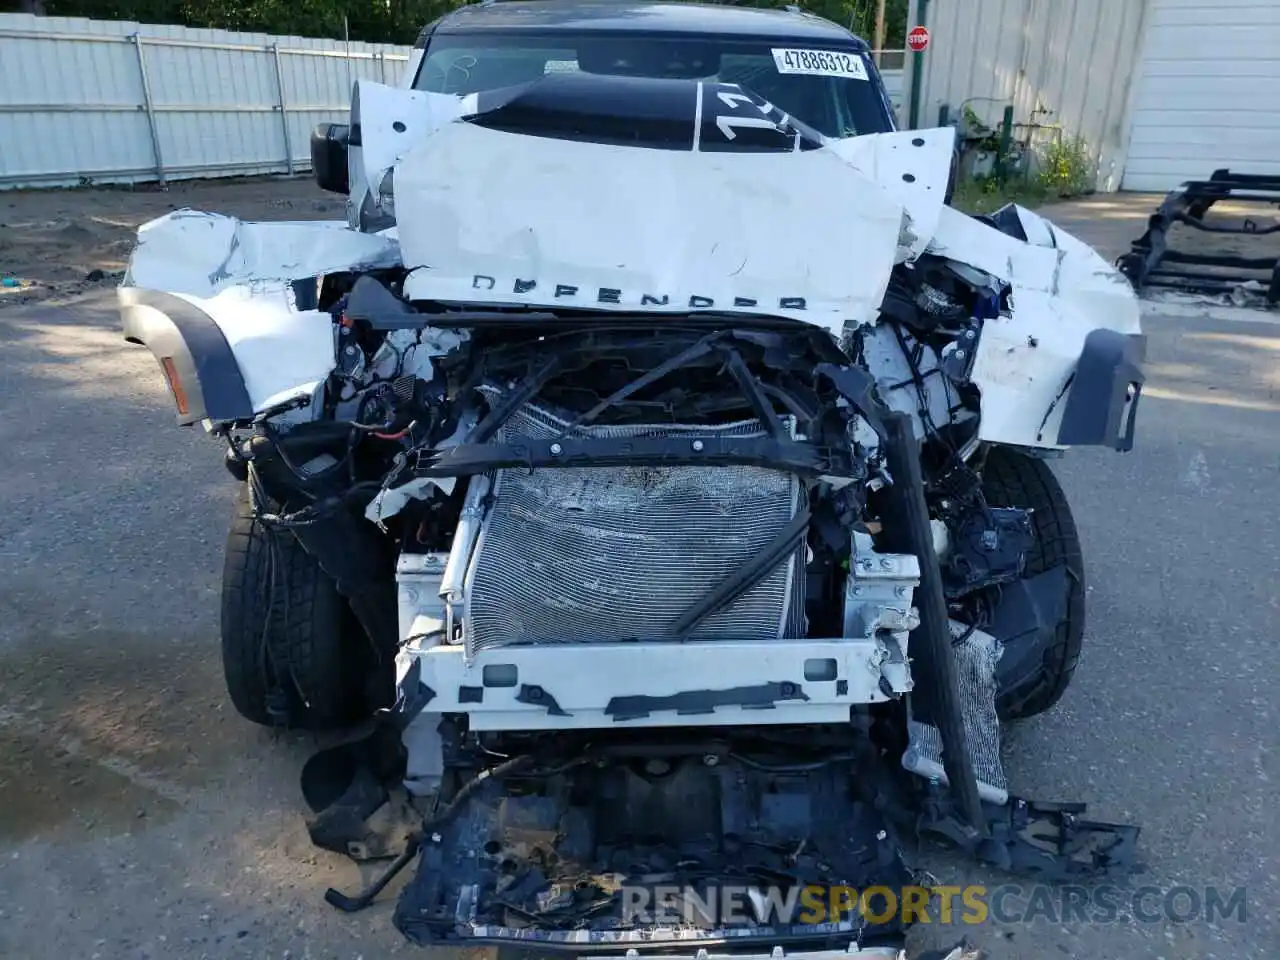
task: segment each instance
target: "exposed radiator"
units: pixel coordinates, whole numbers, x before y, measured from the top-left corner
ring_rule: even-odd
[[[795,516],[805,492],[798,477],[762,467],[678,467],[664,468],[580,468],[496,471],[492,500],[467,572],[464,635],[474,651],[506,645],[676,639],[671,625],[687,609],[770,543]],[[704,619],[687,637],[690,641],[726,638],[757,640],[803,635],[804,547],[726,608]],[[581,438],[699,435],[766,436],[759,422],[752,420],[716,428],[668,425],[584,427],[571,434]],[[496,442],[557,438],[568,424],[548,411],[527,404],[500,431]]]

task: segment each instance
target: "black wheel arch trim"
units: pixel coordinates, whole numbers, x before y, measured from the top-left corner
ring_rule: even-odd
[[[1145,377],[1142,367],[1146,352],[1146,336],[1141,334],[1124,334],[1108,328],[1097,328],[1088,333],[1069,389],[1057,440],[1062,446],[1104,446],[1123,452],[1133,449],[1137,409]]]
[[[124,338],[129,342],[146,346],[163,367],[165,359],[171,363],[185,395],[187,410],[176,414],[178,425],[190,425],[204,420],[223,421],[249,419],[255,414],[241,369],[225,336],[211,316],[193,304],[172,294],[132,287],[123,287],[118,291]]]

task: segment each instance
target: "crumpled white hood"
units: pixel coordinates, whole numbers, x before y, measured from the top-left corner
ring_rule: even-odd
[[[644,149],[516,135],[452,122],[432,133],[398,162],[394,174],[395,208],[404,264],[415,268],[404,288],[409,298],[630,311],[731,311],[793,317],[839,332],[847,321],[871,322],[881,302],[903,238],[905,208],[887,191],[831,149],[789,154],[710,153]],[[920,154],[922,178],[928,150],[910,147],[911,137],[894,137]],[[950,133],[932,137],[936,147]]]
[[[847,322],[874,321],[895,262],[923,252],[941,211],[954,139],[952,129],[869,136],[806,152],[768,153],[649,149],[512,134],[454,121],[465,111],[464,100],[360,82],[354,112],[362,127],[363,186],[376,197],[390,169],[403,262],[413,270],[404,290],[411,299],[649,312],[730,311],[804,319],[838,333]]]

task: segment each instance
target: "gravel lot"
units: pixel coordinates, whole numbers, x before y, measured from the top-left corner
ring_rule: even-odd
[[[121,270],[135,225],[173,208],[192,206],[271,219],[341,216],[341,206],[303,182],[174,186],[169,192],[107,191],[0,195],[0,271],[42,284],[0,297],[0,432],[7,452],[0,470],[0,890],[0,956],[19,958],[337,958],[419,956],[391,927],[389,900],[359,916],[339,916],[320,900],[326,886],[357,887],[358,867],[312,848],[303,827],[296,775],[315,744],[305,737],[272,735],[239,720],[225,700],[217,653],[217,596],[222,544],[232,491],[218,445],[197,431],[176,428],[157,367],[148,352],[121,341],[108,280],[86,290],[86,272]],[[1007,768],[1018,792],[1041,799],[1082,799],[1097,816],[1141,823],[1148,871],[1135,885],[1247,888],[1246,920],[1099,924],[1070,920],[920,928],[917,943],[938,944],[965,934],[994,960],[1097,957],[1101,960],[1263,960],[1280,944],[1280,833],[1273,807],[1280,770],[1276,757],[1280,536],[1273,489],[1280,474],[1280,326],[1203,317],[1150,319],[1150,378],[1134,454],[1076,450],[1058,467],[1082,526],[1090,583],[1089,640],[1075,684],[1059,709],[1010,733]],[[1110,198],[1058,209],[1050,215],[1114,255],[1139,231],[1147,201]],[[943,854],[927,864],[945,882],[1008,882]]]

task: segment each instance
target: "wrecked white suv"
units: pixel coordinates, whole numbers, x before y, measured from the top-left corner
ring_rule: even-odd
[[[317,729],[373,722],[311,763],[304,781],[316,842],[358,857],[422,861],[396,908],[396,924],[415,943],[484,944],[593,955],[897,957],[906,921],[846,892],[912,884],[911,841],[921,833],[944,837],[991,863],[1053,879],[1092,875],[1130,865],[1137,829],[1082,821],[1078,805],[1035,804],[1012,796],[999,757],[999,723],[1047,710],[1064,694],[1084,631],[1084,561],[1069,507],[1046,461],[1074,445],[1130,448],[1143,373],[1138,304],[1126,280],[1084,244],[1020,207],[977,219],[946,206],[954,143],[951,129],[898,132],[867,45],[832,23],[796,12],[693,5],[548,1],[466,6],[425,30],[404,87],[357,82],[348,125],[320,127],[311,143],[317,183],[350,196],[348,223],[251,223],[185,210],[144,225],[120,295],[126,335],[157,355],[183,424],[201,423],[228,442],[227,466],[243,487],[227,551],[221,637],[230,699],[248,720]],[[788,890],[844,890],[815,916],[784,909]],[[407,830],[387,827],[402,786],[414,798]],[[336,907],[360,909],[388,877],[357,898],[329,892]]]

